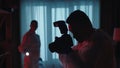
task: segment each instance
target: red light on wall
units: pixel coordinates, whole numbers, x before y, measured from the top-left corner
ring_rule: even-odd
[[[114,28],[113,39],[114,40],[118,42],[120,42],[120,28]]]

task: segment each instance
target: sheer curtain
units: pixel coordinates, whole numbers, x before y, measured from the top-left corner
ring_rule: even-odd
[[[48,48],[48,44],[54,41],[55,36],[59,36],[61,35],[59,31],[59,29],[58,29],[53,26],[53,22],[55,21],[62,20],[66,20],[66,19],[69,15],[69,14],[75,10],[79,9],[85,12],[89,17],[92,22],[92,23],[94,27],[95,28],[99,28],[99,0],[73,0],[75,1],[71,0],[21,0],[21,40],[23,36],[27,31],[28,31],[31,20],[35,19],[36,20],[39,22],[38,26],[39,26],[36,32],[40,35],[41,43],[41,57],[43,60],[44,61],[48,63],[55,64],[53,63],[54,61],[52,60],[56,60],[58,59],[58,55],[55,53],[52,54],[49,50]],[[75,43],[77,43],[76,40]]]

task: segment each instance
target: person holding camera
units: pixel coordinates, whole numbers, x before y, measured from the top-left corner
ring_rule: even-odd
[[[64,68],[116,68],[116,64],[114,48],[115,48],[113,42],[112,38],[105,32],[99,29],[94,29],[91,22],[89,18],[84,12],[80,10],[75,10],[77,11],[73,11],[69,16],[66,21],[69,26],[69,32],[70,30],[73,34],[73,36],[78,42],[78,44],[71,47],[70,46],[71,50],[66,53],[59,53],[58,51],[59,57],[60,55],[60,60],[62,63]],[[66,48],[65,48],[62,50],[66,50]],[[64,41],[63,43],[65,43]]]

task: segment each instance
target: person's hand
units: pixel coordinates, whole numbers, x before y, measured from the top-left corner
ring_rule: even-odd
[[[48,47],[49,47],[49,49],[52,53],[56,51],[56,48],[54,42],[53,42],[51,43],[50,43]]]
[[[56,49],[55,48],[56,51],[55,52],[59,53],[66,54],[72,51],[72,48],[71,47],[73,46],[73,42],[71,36],[67,34],[66,34],[64,35],[63,35],[60,37],[56,39],[54,43],[55,43]]]

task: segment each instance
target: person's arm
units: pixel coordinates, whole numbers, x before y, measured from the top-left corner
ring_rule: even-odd
[[[27,41],[27,35],[24,35],[21,43],[18,47],[19,52],[24,53],[25,49],[26,49]]]

